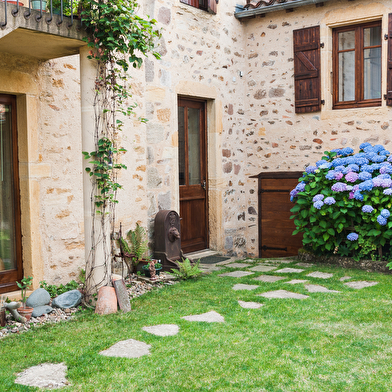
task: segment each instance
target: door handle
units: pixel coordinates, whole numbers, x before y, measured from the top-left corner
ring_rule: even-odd
[[[204,181],[201,181],[201,186],[205,191],[206,189],[206,180],[202,180]]]

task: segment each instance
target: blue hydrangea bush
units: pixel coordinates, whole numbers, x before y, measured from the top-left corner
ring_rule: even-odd
[[[291,200],[295,205],[291,210],[296,227],[294,234],[302,232],[304,248],[318,254],[351,256],[357,259],[383,257],[388,258],[391,252],[392,234],[392,154],[381,145],[372,145],[368,143],[362,143],[358,154],[351,148],[336,149],[326,153],[314,166],[308,166],[299,181],[298,185],[290,192]]]

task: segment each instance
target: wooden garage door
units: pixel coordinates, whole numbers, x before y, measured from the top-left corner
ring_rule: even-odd
[[[295,229],[294,221],[289,217],[293,214],[290,211],[294,204],[290,201],[290,192],[298,183],[298,179],[302,173],[292,172],[290,173],[276,173],[275,176],[284,178],[259,178],[259,257],[265,258],[270,257],[281,257],[297,255],[298,249],[302,247],[302,235],[300,234],[293,236],[292,233]],[[262,173],[267,177],[273,175],[273,173]]]

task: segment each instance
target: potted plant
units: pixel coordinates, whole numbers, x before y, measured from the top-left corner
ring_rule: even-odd
[[[120,234],[118,241],[118,244],[120,248],[121,256],[128,268],[128,273],[132,273],[136,271],[141,271],[142,265],[148,264],[148,260],[143,258],[148,250],[148,243],[146,230],[137,223],[136,224],[136,228],[133,230],[129,230],[125,238]]]
[[[144,265],[143,264],[142,269],[146,277],[151,277],[150,270],[149,271],[150,263],[146,264],[148,265]],[[158,262],[155,263],[155,269],[157,277],[159,274],[160,276],[160,272],[162,269],[162,264],[157,260]]]
[[[27,321],[29,321],[31,317],[31,315],[34,309],[30,307],[26,307],[27,293],[27,291],[30,287],[33,279],[30,275],[29,277],[24,277],[22,278],[20,283],[16,282],[18,287],[21,289],[22,302],[23,306],[17,310],[20,315],[25,317]]]

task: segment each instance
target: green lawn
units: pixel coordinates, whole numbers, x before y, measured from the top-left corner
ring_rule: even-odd
[[[316,265],[299,274],[284,274],[289,279],[272,283],[265,283],[252,280],[256,276],[275,273],[257,273],[253,276],[241,278],[219,277],[214,273],[195,281],[184,282],[148,293],[132,301],[132,313],[97,316],[88,311],[80,315],[77,320],[43,327],[18,336],[10,336],[0,341],[0,391],[32,391],[38,389],[14,384],[16,374],[31,366],[46,362],[65,362],[68,367],[67,378],[72,385],[61,390],[66,391],[263,391],[273,392],[360,391],[380,392],[392,390],[392,276],[356,270],[345,270],[339,267]],[[131,338],[151,344],[150,355],[135,359],[103,357],[98,353],[119,341]],[[181,328],[178,336],[158,337],[143,331],[142,327],[158,324],[176,324]],[[276,289],[284,289],[310,295],[307,299],[268,299],[254,295]],[[203,313],[214,310],[225,317],[225,323],[190,322],[180,318],[183,316]],[[303,284],[291,285],[282,283],[291,279],[306,279],[342,293],[308,293]],[[379,281],[378,285],[358,290],[346,287],[338,279],[346,275],[352,276],[351,281],[362,280]],[[304,277],[311,271],[333,272],[334,277],[326,280]],[[265,305],[259,309],[242,309],[236,300],[261,302]],[[235,291],[231,288],[237,283],[258,284],[259,288],[252,291]]]

